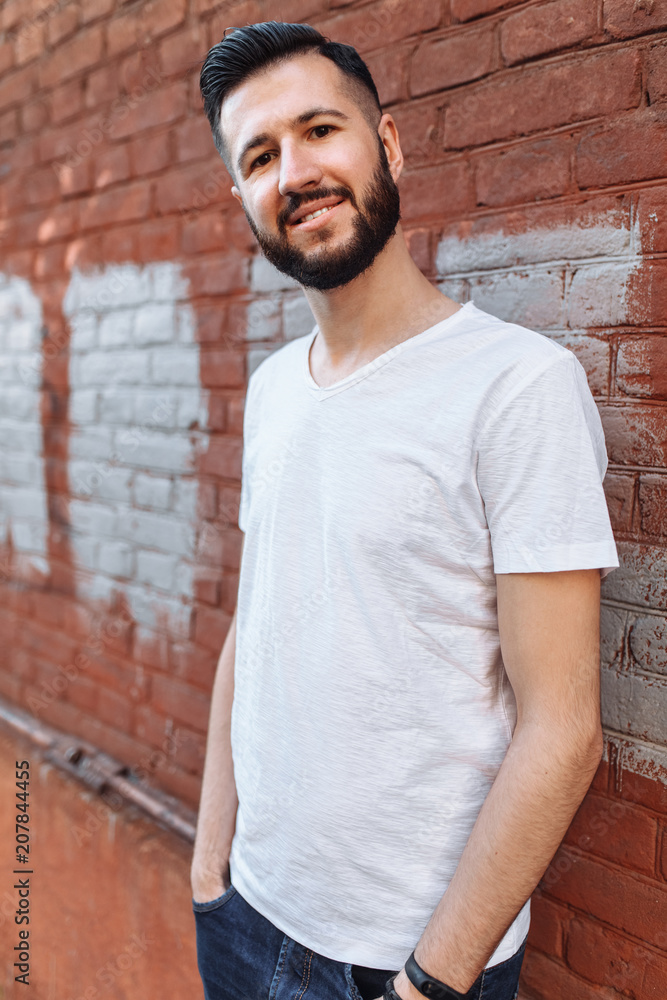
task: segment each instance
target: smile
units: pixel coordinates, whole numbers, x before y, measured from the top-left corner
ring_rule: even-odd
[[[342,204],[345,199],[341,199],[337,203],[322,206],[304,215],[291,224],[293,228],[316,228],[324,222],[317,222],[337,209]]]

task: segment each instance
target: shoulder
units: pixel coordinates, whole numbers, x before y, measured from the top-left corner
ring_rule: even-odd
[[[278,379],[282,381],[289,373],[299,373],[301,367],[304,363],[305,351],[314,331],[306,335],[277,346],[266,357],[262,358],[250,375],[248,382],[248,395],[262,389],[262,387],[271,384],[276,384]]]

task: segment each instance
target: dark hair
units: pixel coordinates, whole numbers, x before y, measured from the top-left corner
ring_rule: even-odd
[[[226,163],[227,153],[220,127],[221,104],[230,91],[254,73],[270,65],[313,50],[334,62],[352,82],[368,121],[375,127],[382,111],[376,87],[368,68],[354,47],[346,44],[331,41],[309,24],[268,21],[239,28],[227,29],[230,33],[212,47],[206,57],[200,75],[200,87],[204,103],[204,109],[209,121],[216,147]]]

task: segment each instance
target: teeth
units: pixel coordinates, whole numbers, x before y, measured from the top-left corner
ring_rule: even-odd
[[[312,220],[316,218],[329,211],[333,206],[329,206],[321,209],[302,218],[299,222],[307,222]]]

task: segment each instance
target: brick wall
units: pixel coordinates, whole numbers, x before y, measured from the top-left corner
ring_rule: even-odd
[[[603,698],[607,751],[594,785],[537,894],[524,985],[537,1000],[664,997],[667,974],[667,583],[667,7],[658,0],[284,0],[136,2],[3,0],[0,4],[0,249],[0,535],[1,695],[54,725],[97,744],[191,805],[197,803],[212,676],[235,600],[240,539],[238,510],[243,400],[247,374],[276,345],[310,330],[311,316],[299,289],[260,259],[202,116],[196,80],[203,55],[228,25],[270,18],[303,19],[363,51],[398,125],[408,163],[401,185],[404,225],[416,263],[448,294],[542,331],[576,351],[586,369],[605,424],[610,461],[606,486],[623,565],[603,585]],[[150,756],[169,741],[170,753]]]

